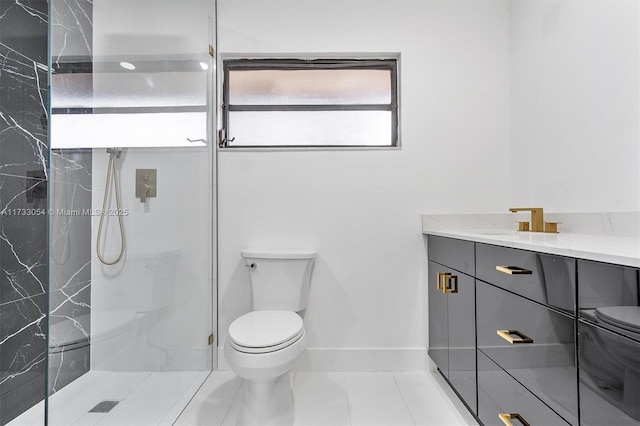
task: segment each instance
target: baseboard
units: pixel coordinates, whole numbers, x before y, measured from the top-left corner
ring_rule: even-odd
[[[380,348],[342,348],[338,349],[324,348],[307,348],[294,367],[294,371],[329,371],[350,372],[367,371],[371,372],[380,371],[426,371],[428,366],[427,348],[400,348],[396,349]],[[230,370],[224,356],[224,347],[218,347],[218,370]]]

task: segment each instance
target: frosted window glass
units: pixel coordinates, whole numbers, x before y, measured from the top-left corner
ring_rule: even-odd
[[[392,119],[390,111],[252,111],[242,111],[229,113],[229,124],[235,138],[232,146],[389,146],[392,135]]]
[[[153,107],[206,107],[207,72],[203,70],[187,72],[147,72],[117,73],[82,73],[56,74],[52,75],[52,108],[114,108],[135,107],[140,108]]]
[[[391,74],[390,70],[366,69],[344,69],[340,70],[315,69],[311,70],[229,70],[229,104],[234,105],[307,105],[330,104],[389,104],[391,100]]]
[[[207,71],[203,71],[119,73],[93,73],[93,88],[94,108],[125,107],[159,107],[206,106]]]

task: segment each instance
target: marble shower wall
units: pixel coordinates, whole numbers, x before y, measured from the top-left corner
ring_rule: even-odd
[[[49,297],[49,392],[54,393],[89,370],[90,364],[91,240],[91,217],[87,213],[91,207],[91,187],[92,157],[91,150],[52,150],[51,155],[50,199],[49,284],[50,288]]]
[[[88,371],[90,367],[91,253],[91,210],[92,154],[90,149],[52,149],[49,188],[49,234],[50,238],[49,273],[49,379],[48,388],[50,393],[54,393]],[[53,113],[91,113],[90,109],[61,108],[62,99],[69,99],[68,93],[76,93],[72,78],[57,78],[61,74],[82,73],[81,81],[91,80],[93,26],[92,21],[93,0],[51,0],[51,38],[52,58],[51,107]],[[50,405],[49,410],[57,409]]]
[[[91,206],[91,152],[87,150],[71,150],[51,152],[51,175],[48,176],[49,142],[47,138],[47,116],[48,102],[47,83],[49,2],[45,0],[25,0],[20,2],[0,1],[0,424],[4,424],[44,398],[47,389],[53,393],[89,369],[90,251],[90,217],[73,213]],[[91,1],[55,1],[52,5],[52,47],[59,54],[53,58],[54,65],[68,56],[74,61],[90,59],[91,35]],[[47,355],[49,351],[49,381],[47,385]],[[48,248],[48,229],[51,237]]]
[[[44,0],[28,0],[19,2],[0,1],[0,424],[4,424],[26,409],[43,399],[45,395],[47,340],[47,290],[47,160],[48,155],[47,134],[47,37],[48,3]]]

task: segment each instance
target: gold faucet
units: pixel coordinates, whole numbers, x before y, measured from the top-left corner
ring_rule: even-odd
[[[535,232],[545,232],[544,226],[543,213],[543,208],[509,208],[510,212],[529,211],[531,212],[531,227],[530,231]],[[528,230],[524,229],[520,228],[520,230]]]

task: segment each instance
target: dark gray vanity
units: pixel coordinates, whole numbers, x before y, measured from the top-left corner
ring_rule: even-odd
[[[640,341],[639,274],[640,269],[540,251],[509,247],[470,240],[428,234],[429,282],[429,355],[442,374],[476,418],[484,425],[640,425]]]

